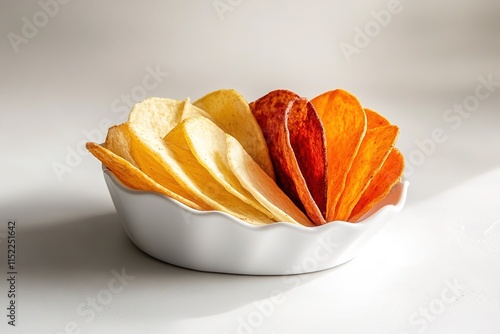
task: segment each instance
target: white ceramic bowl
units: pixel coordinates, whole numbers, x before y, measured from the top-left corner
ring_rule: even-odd
[[[408,185],[407,181],[397,184],[386,198],[368,213],[359,223],[333,222],[319,227],[308,227],[282,222],[259,226],[251,225],[221,211],[203,211],[195,210],[161,194],[134,190],[122,184],[109,169],[103,168],[105,180],[124,229],[132,241],[146,253],[165,262],[183,267],[202,271],[256,275],[282,275],[312,272],[334,267],[353,259],[365,244],[393,218],[404,206]]]

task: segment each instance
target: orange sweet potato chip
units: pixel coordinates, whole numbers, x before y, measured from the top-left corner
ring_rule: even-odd
[[[379,171],[375,175],[366,189],[361,196],[358,202],[352,211],[348,220],[350,222],[356,222],[366,213],[385,197],[396,183],[400,181],[404,168],[404,158],[400,151],[396,148],[393,148]],[[390,125],[390,123],[387,119],[371,109],[364,108],[367,118],[368,129],[372,129],[378,127]]]
[[[367,129],[372,129],[377,127],[390,125],[390,122],[384,117],[378,113],[370,109],[366,108],[364,108],[365,114],[366,112],[367,122]]]
[[[330,222],[336,219],[335,210],[336,206],[345,186],[347,175],[349,171],[360,146],[362,140],[366,133],[367,123],[366,115],[361,105],[355,96],[343,90],[338,89],[332,91],[326,92],[315,98],[311,102],[317,111],[323,123],[326,135],[327,157],[328,164],[326,221]]]
[[[348,220],[350,222],[355,222],[357,221],[380,201],[385,198],[394,185],[396,185],[401,179],[404,168],[404,158],[400,151],[396,148],[393,148],[391,152],[378,172],[374,177],[365,191],[352,211]]]
[[[387,157],[393,148],[399,132],[398,126],[390,125],[369,129],[363,139],[356,156],[347,175],[344,191],[340,197],[335,210],[334,220],[338,220],[347,221],[354,207],[374,176],[381,168]]]
[[[325,136],[322,124],[313,106],[306,100],[301,98],[295,93],[285,90],[275,90],[250,104],[251,109],[261,128],[267,144],[276,175],[276,181],[282,190],[287,194],[297,207],[304,210],[314,224],[319,225],[326,223],[324,216],[326,209],[326,173],[327,165]]]

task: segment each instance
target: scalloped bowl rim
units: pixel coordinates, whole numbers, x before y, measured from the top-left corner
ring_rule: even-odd
[[[139,223],[130,220],[120,207],[118,195],[114,194],[112,187],[127,195],[138,199],[150,196],[169,202],[181,211],[190,215],[204,219],[210,219],[219,218],[220,224],[231,224],[231,228],[242,229],[260,233],[264,233],[274,230],[281,230],[283,234],[287,233],[322,236],[334,230],[348,230],[360,235],[355,241],[360,238],[367,231],[377,228],[373,235],[386,225],[383,218],[389,216],[388,220],[392,219],[405,205],[409,182],[404,180],[395,185],[389,194],[371,210],[355,223],[340,221],[335,221],[319,226],[309,227],[288,222],[276,222],[260,225],[253,225],[224,212],[213,210],[201,211],[190,207],[174,199],[162,194],[152,191],[136,190],[125,185],[115,176],[113,172],[103,165],[102,169],[106,183],[116,209],[121,219],[122,225],[129,237],[141,250],[162,261],[185,268],[204,271],[236,274],[267,275],[298,274],[328,269],[346,262],[356,256],[358,252],[338,261],[330,261],[330,263],[311,270],[305,269],[292,272],[267,268],[238,268],[234,270],[230,267],[226,267],[217,265],[213,266],[209,263],[205,265],[193,265],[182,260],[177,261],[151,250],[147,244],[137,238],[137,234],[131,231],[130,227]],[[392,194],[392,204],[384,204]],[[180,249],[181,252],[192,252],[185,249]],[[166,222],[170,224],[178,224],[178,222]]]

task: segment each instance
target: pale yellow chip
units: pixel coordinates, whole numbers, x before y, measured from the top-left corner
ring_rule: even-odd
[[[163,137],[169,132],[181,121],[185,102],[168,99],[151,98],[143,101],[133,107],[127,123],[130,133],[130,148],[132,156],[141,170],[142,170],[152,178],[162,184],[172,179],[178,182],[172,172],[167,170],[165,166],[165,160],[169,161],[173,160],[169,150],[163,141]]]
[[[262,222],[272,222],[274,219],[270,212],[257,202],[249,192],[241,186],[239,182],[227,166],[227,160],[225,156],[225,140],[226,134],[211,121],[203,117],[198,116],[184,120],[171,131],[164,139],[167,145],[173,154],[175,159],[199,191],[208,198],[203,198],[208,204],[219,210],[230,213],[240,218],[248,218]]]
[[[295,223],[310,227],[315,226],[307,217],[290,199],[277,185],[274,180],[269,177],[244,149],[238,141],[230,135],[226,136],[228,162],[231,169],[243,186],[265,207],[276,217],[278,221]]]
[[[130,153],[130,136],[126,122],[121,124],[109,127],[105,142],[102,146],[109,150],[118,155],[129,162],[137,168],[137,164],[133,158]]]
[[[261,129],[254,116],[245,98],[236,91],[232,89],[223,89],[212,92],[206,95],[195,102],[193,104],[207,112],[212,118],[214,122],[225,132],[237,139],[250,155],[271,178],[275,179],[273,167],[269,154],[268,148]]]
[[[203,116],[209,118],[211,117],[204,111],[192,105],[189,99],[183,100],[185,101],[166,98],[157,98],[155,97],[146,99],[134,106],[129,114],[128,123],[133,125],[140,124],[144,127],[151,130],[157,135],[162,138],[171,130],[184,119],[195,116]]]
[[[205,202],[185,186],[172,172],[165,169],[165,161],[172,161],[171,156],[163,141],[163,137],[170,131],[183,119],[183,115],[186,114],[185,108],[189,101],[181,101],[163,98],[149,98],[135,105],[130,113],[128,122],[125,124],[128,128],[130,140],[130,154],[140,169],[155,181],[186,197],[189,196],[199,201]],[[189,108],[189,116],[194,113],[193,108]],[[205,113],[197,108],[200,115]],[[175,163],[170,163],[171,166],[175,166]]]

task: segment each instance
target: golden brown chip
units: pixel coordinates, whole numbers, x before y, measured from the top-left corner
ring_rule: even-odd
[[[153,191],[165,195],[182,203],[194,209],[203,210],[211,209],[203,203],[197,203],[175,193],[157,183],[137,168],[131,163],[109,150],[96,143],[88,142],[85,147],[109,169],[110,169],[117,178],[125,185],[133,189],[147,191]]]
[[[308,102],[292,92],[285,90],[277,90],[269,93],[250,104],[251,109],[263,133],[269,149],[275,171],[277,184],[290,198],[296,206],[305,211],[310,219],[317,225],[326,223],[322,212],[311,193],[311,189],[317,198],[320,205],[326,203],[325,197],[326,181],[326,147],[323,128],[318,116],[312,106],[308,106]]]
[[[328,169],[326,219],[329,222],[336,219],[335,209],[338,201],[345,187],[347,175],[349,171],[360,146],[362,140],[365,135],[367,126],[366,116],[364,111],[356,97],[349,93],[343,90],[337,89],[322,94],[311,101],[322,121],[325,130],[326,138]]]
[[[250,155],[261,167],[268,175],[274,179],[274,172],[272,163],[270,159],[269,153],[262,131],[253,115],[247,102],[238,92],[232,89],[223,89],[212,92],[197,100],[193,104],[206,112],[211,116],[213,121],[228,134],[236,138]]]
[[[389,125],[368,130],[361,144],[347,176],[344,191],[339,199],[335,212],[334,220],[347,221],[354,207],[374,176],[381,168],[387,157],[393,148],[399,132],[398,126]]]
[[[376,174],[352,211],[348,221],[352,222],[356,222],[379,202],[386,197],[394,185],[395,185],[401,180],[404,169],[404,158],[400,151],[396,148],[393,149],[385,161],[378,173]]]

